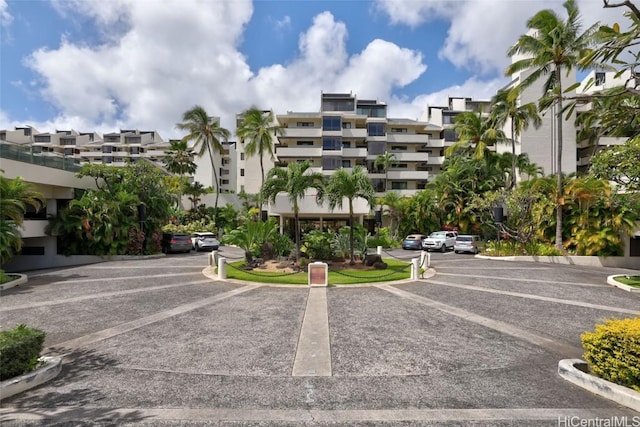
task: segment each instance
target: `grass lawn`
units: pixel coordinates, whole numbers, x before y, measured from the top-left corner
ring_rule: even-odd
[[[388,268],[383,270],[343,270],[335,271],[329,270],[329,274],[328,281],[329,285],[369,283],[402,280],[410,278],[410,263],[400,261],[393,259],[384,259],[383,261],[388,264]],[[231,262],[227,267],[227,278],[262,283],[301,285],[308,285],[308,272],[290,273],[267,272],[254,270],[250,271],[238,270],[246,263],[242,261]]]
[[[8,274],[1,270],[0,271],[0,284],[2,284],[10,282],[19,278],[19,276],[17,275],[12,274]]]
[[[639,288],[640,288],[640,276],[617,276],[613,279],[623,284],[634,287]]]

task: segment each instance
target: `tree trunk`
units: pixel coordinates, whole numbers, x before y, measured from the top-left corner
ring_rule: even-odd
[[[213,172],[215,185],[214,189],[216,194],[215,198],[214,207],[214,224],[217,229],[218,224],[217,222],[218,208],[219,186],[217,174],[214,162],[214,158],[212,150],[210,145],[208,141],[205,141],[209,154]]]
[[[350,265],[354,265],[355,263],[354,250],[354,231],[353,210],[353,206],[351,198],[349,201],[349,207],[350,229]]]
[[[294,222],[295,232],[294,230],[295,235],[296,251],[295,257],[296,255],[296,264],[298,264],[300,260],[300,237],[299,216],[298,208],[296,205],[294,208]]]
[[[563,143],[562,120],[562,112],[563,108],[562,95],[561,71],[560,67],[556,67],[555,71],[556,75],[558,88],[557,109],[558,109],[556,118],[557,124],[557,148],[556,159],[557,187],[556,226],[555,245],[558,250],[564,251],[562,234],[563,224],[563,194],[562,171],[562,157]]]
[[[512,152],[512,174],[511,185],[510,189],[515,188],[516,184],[516,155],[515,132],[514,119],[512,116],[511,120]]]

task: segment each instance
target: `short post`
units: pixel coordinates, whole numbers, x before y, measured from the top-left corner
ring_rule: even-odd
[[[217,264],[218,256],[218,251],[215,250],[209,253],[209,255],[208,262],[209,266],[214,266],[214,268]]]
[[[412,258],[411,261],[412,266],[411,269],[411,279],[416,281],[419,277],[419,268],[420,258]]]
[[[307,265],[308,271],[308,283],[310,287],[324,287],[328,286],[328,264],[321,262],[312,262]]]
[[[222,257],[218,257],[218,279],[220,280],[224,280],[227,278],[226,265],[226,258]]]
[[[378,255],[382,255],[382,246],[377,246],[376,250],[376,254]]]

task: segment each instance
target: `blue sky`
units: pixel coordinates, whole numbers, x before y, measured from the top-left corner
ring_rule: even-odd
[[[42,132],[71,128],[81,131],[111,132],[120,128],[155,129],[165,138],[180,136],[174,126],[183,112],[195,104],[202,104],[210,114],[220,116],[224,127],[234,129],[234,115],[253,105],[283,113],[287,111],[318,111],[321,91],[350,91],[362,98],[374,98],[389,103],[389,116],[419,118],[427,105],[442,105],[450,95],[487,99],[509,80],[502,73],[509,60],[504,52],[525,30],[526,19],[542,8],[552,8],[562,15],[561,1],[507,0],[348,0],[344,1],[208,0],[0,0],[1,42],[0,129],[10,129],[17,125],[30,125]],[[605,22],[623,21],[623,9],[603,10],[601,1],[583,0],[579,3],[586,26],[599,20]]]

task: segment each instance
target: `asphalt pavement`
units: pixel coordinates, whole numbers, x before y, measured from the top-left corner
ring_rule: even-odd
[[[0,329],[10,329],[20,322],[46,331],[46,354],[63,356],[63,372],[51,382],[0,402],[1,425],[87,425],[202,426],[206,425],[411,426],[572,426],[598,419],[640,426],[640,414],[568,383],[557,375],[559,359],[582,357],[580,334],[609,317],[631,317],[640,311],[640,296],[606,285],[606,277],[626,270],[486,260],[467,255],[432,253],[431,261],[436,274],[429,279],[363,287],[345,286],[322,289],[321,304],[308,304],[310,290],[305,286],[267,286],[219,281],[205,276],[207,253],[174,254],[158,259],[112,262],[32,273],[28,284],[4,291],[0,297]],[[314,375],[315,370],[294,369],[295,360],[312,360],[316,355],[303,340],[312,326],[324,323],[328,323],[329,345],[317,357],[324,357],[322,374]],[[386,255],[408,260],[420,253],[397,250]],[[223,246],[222,254],[230,259],[242,257],[239,250]]]

